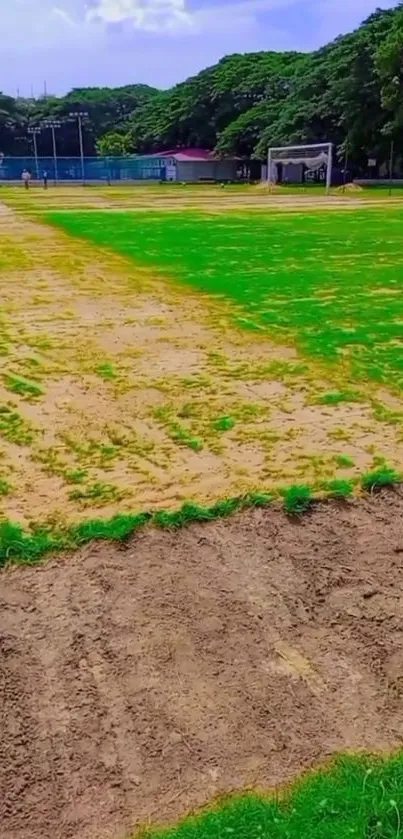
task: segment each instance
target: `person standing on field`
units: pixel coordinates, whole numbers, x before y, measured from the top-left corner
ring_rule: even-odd
[[[24,168],[22,172],[21,178],[24,184],[25,189],[29,189],[29,185],[31,178],[31,174],[28,170]]]
[[[49,172],[45,171],[43,173],[43,183],[44,189],[47,189],[48,187],[48,173]]]

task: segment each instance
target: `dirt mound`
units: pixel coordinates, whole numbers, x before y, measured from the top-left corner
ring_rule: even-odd
[[[336,191],[339,193],[342,192],[354,193],[358,193],[363,191],[363,187],[360,185],[353,182],[349,183],[347,183],[344,185],[339,186]]]
[[[118,839],[136,823],[172,819],[219,792],[247,785],[272,785],[292,777],[299,770],[340,749],[392,747],[401,741],[403,666],[403,493],[396,492],[346,506],[323,505],[297,523],[286,519],[280,510],[252,511],[229,520],[195,526],[177,532],[145,531],[126,545],[92,544],[86,550],[39,567],[7,569],[0,577],[1,724],[0,737],[0,818],[2,839]]]
[[[251,189],[254,191],[271,193],[275,192],[280,193],[282,188],[275,184],[270,184],[266,181],[262,181],[252,185]]]

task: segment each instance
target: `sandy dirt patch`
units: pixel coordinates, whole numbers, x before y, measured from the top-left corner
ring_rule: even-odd
[[[0,575],[0,648],[2,659],[0,682],[0,818],[2,839],[118,839],[138,824],[174,819],[219,793],[251,785],[270,786],[289,780],[294,774],[340,749],[388,749],[400,745],[403,732],[403,599],[402,576],[403,536],[403,494],[397,491],[343,506],[322,505],[298,522],[288,521],[279,509],[246,512],[226,521],[194,526],[174,533],[146,530],[122,546],[95,544],[38,568],[13,568]]]
[[[359,403],[318,404],[317,395],[345,385],[345,370],[339,383],[315,363],[299,357],[294,347],[273,344],[269,339],[234,327],[231,305],[196,294],[155,273],[5,209],[1,217],[2,259],[0,266],[2,309],[0,320],[0,483],[0,514],[24,524],[45,520],[56,525],[91,517],[160,506],[174,507],[191,498],[203,502],[303,479],[313,483],[336,476],[353,477],[384,458],[400,469],[403,459],[402,421],[394,410],[375,414],[376,389],[367,388]],[[348,456],[348,470],[336,460],[339,455]],[[383,390],[379,401],[388,404],[388,393]]]

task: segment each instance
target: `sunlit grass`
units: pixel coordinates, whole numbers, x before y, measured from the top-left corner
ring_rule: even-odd
[[[309,214],[205,216],[188,213],[97,213],[85,214],[60,212],[48,215],[49,220],[74,235],[83,237],[128,256],[140,263],[162,268],[176,280],[213,295],[222,295],[233,302],[234,318],[238,317],[238,324],[264,330],[268,335],[293,341],[302,352],[326,362],[349,364],[350,376],[358,380],[370,380],[403,389],[402,310],[400,289],[403,264],[403,210],[399,208],[384,210],[369,208],[343,212]],[[325,403],[356,397],[350,390],[323,397]]]

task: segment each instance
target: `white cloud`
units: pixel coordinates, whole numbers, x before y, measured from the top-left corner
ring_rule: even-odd
[[[86,17],[88,21],[102,21],[106,23],[114,23],[130,21],[135,28],[150,32],[178,31],[192,26],[192,15],[187,11],[185,0],[96,0],[87,11]]]

